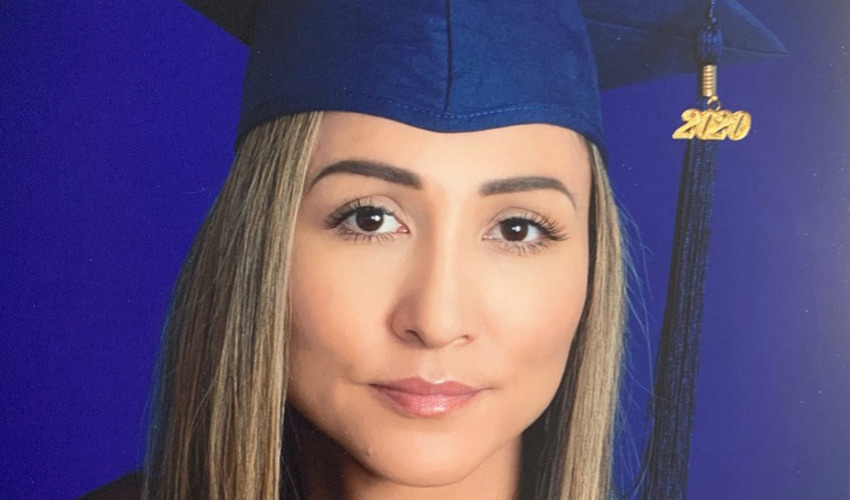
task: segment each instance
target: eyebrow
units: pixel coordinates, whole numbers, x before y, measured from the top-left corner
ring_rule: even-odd
[[[379,162],[369,160],[347,159],[335,162],[323,168],[313,179],[308,188],[308,192],[321,179],[333,174],[346,173],[376,178],[389,182],[416,189],[421,191],[423,183],[419,175],[403,168]],[[573,193],[558,179],[545,176],[520,176],[510,178],[498,179],[487,181],[480,186],[478,191],[481,196],[488,196],[544,189],[553,189],[564,193],[575,208],[576,202]]]
[[[485,183],[479,188],[479,192],[482,196],[486,196],[543,189],[553,189],[561,192],[566,195],[575,208],[576,202],[573,193],[559,180],[552,177],[542,176],[523,176],[510,178],[492,180]]]
[[[348,173],[381,179],[382,180],[419,190],[422,189],[422,181],[418,175],[408,170],[375,161],[347,159],[335,162],[322,169],[311,182],[308,191],[321,179],[333,174],[344,173]]]

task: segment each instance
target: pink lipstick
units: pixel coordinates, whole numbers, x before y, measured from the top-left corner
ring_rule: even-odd
[[[392,409],[405,416],[422,417],[433,417],[446,415],[466,405],[478,395],[484,389],[476,389],[457,382],[448,381],[436,385],[419,378],[408,378],[401,380],[371,384],[371,387],[376,390],[380,399],[389,404]]]

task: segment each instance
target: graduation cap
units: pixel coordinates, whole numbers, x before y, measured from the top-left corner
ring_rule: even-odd
[[[653,429],[644,458],[646,476],[640,491],[643,498],[682,498],[685,494],[710,213],[714,150],[721,139],[741,140],[749,130],[752,118],[745,112],[722,110],[716,89],[717,63],[729,64],[785,53],[782,44],[735,0],[544,0],[524,1],[447,0],[433,1],[363,0],[185,0],[251,48],[236,144],[257,125],[285,115],[316,110],[348,111],[376,115],[437,132],[473,131],[523,123],[548,123],[573,129],[605,151],[599,93],[603,90],[681,73],[701,73],[702,84],[694,107],[685,111],[674,137],[688,140],[681,180],[667,298],[658,355],[653,405]]]

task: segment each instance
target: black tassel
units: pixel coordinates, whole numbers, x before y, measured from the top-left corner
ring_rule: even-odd
[[[712,203],[712,188],[715,169],[714,161],[716,141],[705,141],[694,138],[688,141],[681,179],[665,310],[656,359],[657,370],[652,405],[653,423],[644,458],[645,467],[643,480],[640,486],[641,498],[647,500],[666,500],[686,498],[691,431],[694,409],[694,392],[703,310],[703,297]],[[697,55],[700,65],[716,64],[722,50],[722,37],[714,19],[714,2],[711,2],[710,25],[701,32],[697,45]],[[702,97],[696,108],[706,110],[709,106],[707,97]]]

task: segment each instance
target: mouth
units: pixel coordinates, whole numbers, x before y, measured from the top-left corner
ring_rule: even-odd
[[[437,417],[447,415],[460,409],[472,402],[485,389],[475,388],[456,382],[450,381],[437,384],[433,384],[419,378],[409,378],[401,380],[370,384],[378,398],[399,414],[409,417]]]

